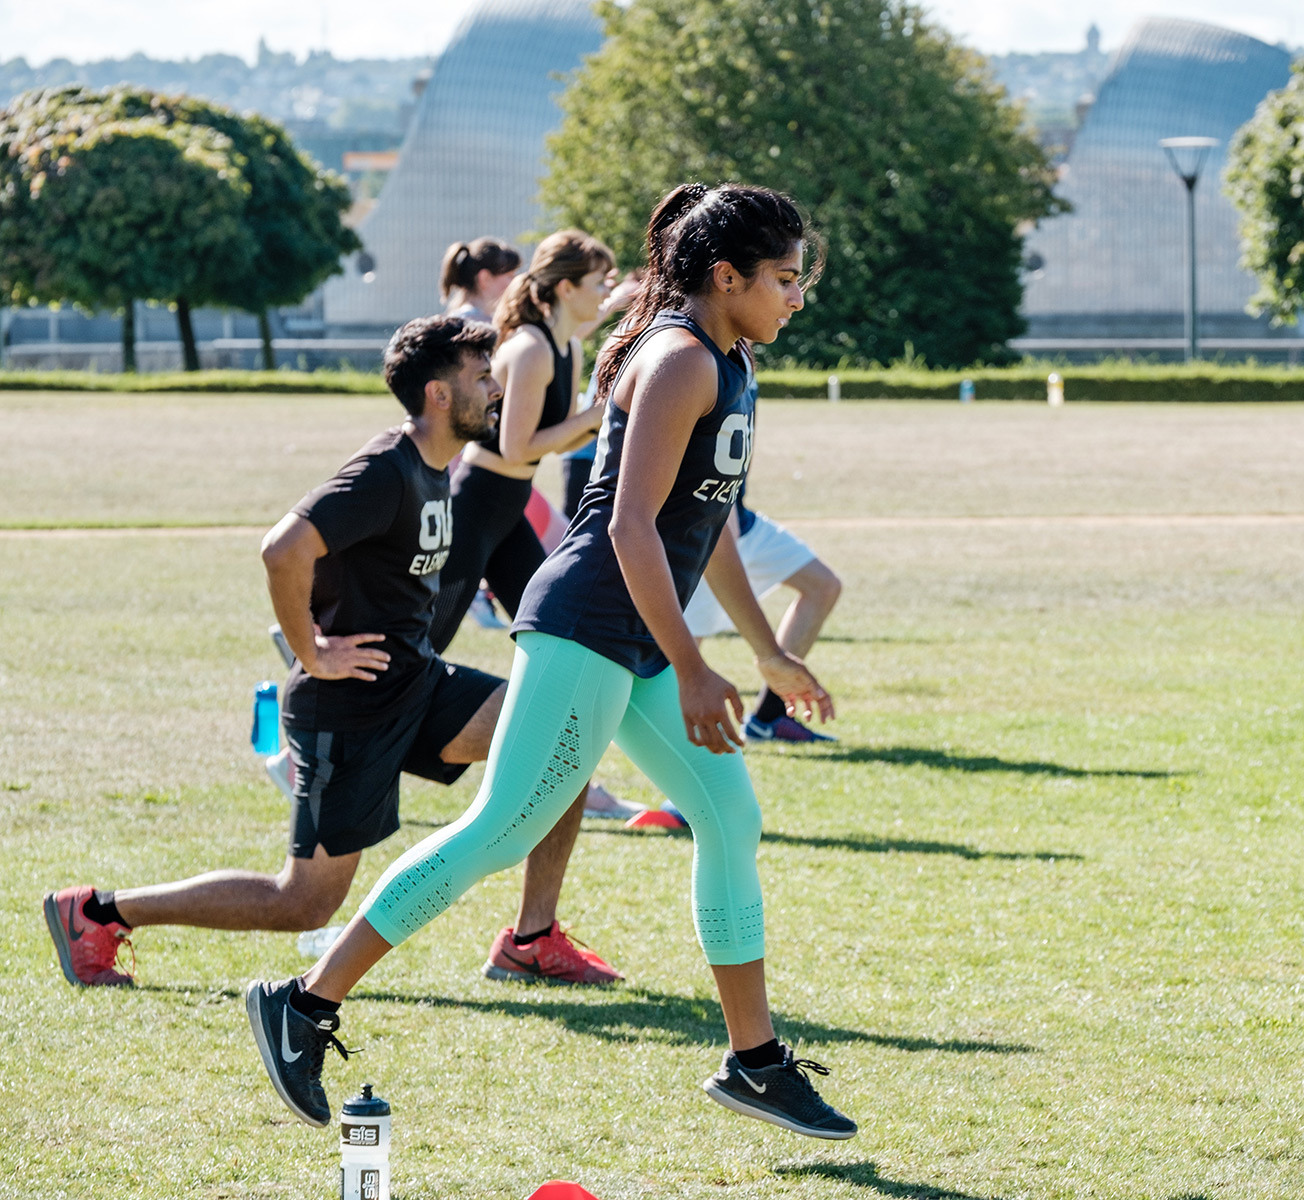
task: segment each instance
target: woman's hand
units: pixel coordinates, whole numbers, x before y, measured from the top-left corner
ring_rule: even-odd
[[[735,753],[734,747],[744,744],[735,722],[741,723],[744,711],[739,694],[731,683],[703,664],[699,669],[686,676],[678,676],[680,700],[687,736],[693,744],[705,747],[713,753]]]
[[[822,723],[834,716],[833,700],[801,660],[781,650],[765,659],[757,659],[757,667],[770,691],[784,700],[788,715],[795,717],[800,709],[804,713],[804,719],[809,722],[817,711]]]

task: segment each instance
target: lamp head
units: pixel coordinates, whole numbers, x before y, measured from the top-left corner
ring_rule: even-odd
[[[1209,152],[1219,144],[1216,138],[1200,136],[1181,136],[1161,139],[1159,143],[1164,150],[1174,170],[1188,188],[1194,188]]]

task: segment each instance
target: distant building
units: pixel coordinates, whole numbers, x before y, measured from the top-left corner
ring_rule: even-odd
[[[323,317],[332,335],[389,330],[411,317],[439,310],[439,269],[444,249],[453,242],[490,234],[520,245],[538,234],[542,216],[536,199],[544,167],[545,139],[561,122],[556,99],[564,84],[562,77],[600,47],[603,32],[588,0],[482,0],[466,18],[436,62],[412,120],[398,159],[375,204],[357,229],[366,253],[346,262],[345,275],[328,280],[323,290]]]
[[[1244,314],[1245,305],[1256,288],[1253,278],[1239,266],[1240,242],[1235,211],[1222,190],[1229,144],[1266,94],[1287,84],[1291,58],[1286,51],[1233,31],[1185,20],[1148,19],[1135,26],[1115,57],[1083,119],[1062,172],[1057,192],[1074,206],[1072,212],[1046,220],[1026,239],[1031,270],[1023,310],[1030,329],[1015,346],[1039,352],[1078,339],[1105,339],[1120,349],[1145,350],[1145,346],[1126,346],[1133,339],[1182,339],[1187,288],[1185,191],[1159,144],[1162,137],[1209,136],[1219,140],[1204,166],[1196,194],[1201,325],[1208,349],[1210,339],[1267,338],[1267,325]]]

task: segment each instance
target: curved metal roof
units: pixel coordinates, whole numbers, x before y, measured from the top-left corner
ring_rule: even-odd
[[[446,245],[486,234],[519,243],[541,220],[536,200],[547,138],[562,118],[555,101],[565,82],[561,78],[601,45],[601,27],[587,0],[482,0],[463,21],[435,65],[394,168],[374,208],[357,231],[375,262],[374,278],[367,283],[350,259],[343,276],[329,280],[324,289],[324,314],[328,324],[393,325],[440,309],[438,275]]]
[[[1045,260],[1041,274],[1028,280],[1023,311],[1028,318],[1060,314],[1182,313],[1186,295],[1186,192],[1159,144],[1161,137],[1210,136],[1219,141],[1205,162],[1196,191],[1200,311],[1240,313],[1256,286],[1238,264],[1239,244],[1235,211],[1221,189],[1229,143],[1268,92],[1287,84],[1291,58],[1286,51],[1227,29],[1185,20],[1155,18],[1138,23],[1116,55],[1070,151],[1057,192],[1072,203],[1075,211],[1046,221],[1028,238],[1027,248]]]

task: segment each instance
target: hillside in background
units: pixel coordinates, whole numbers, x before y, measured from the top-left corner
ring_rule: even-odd
[[[341,60],[326,52],[313,52],[300,61],[292,53],[275,53],[262,42],[254,64],[230,54],[210,54],[194,60],[156,60],[142,54],[79,64],[61,58],[33,68],[22,57],[0,62],[0,104],[29,89],[79,83],[101,88],[125,82],[163,92],[182,92],[212,100],[241,112],[253,111],[284,124],[300,146],[329,168],[341,170],[343,153],[352,150],[383,150],[398,147],[431,64],[428,57]]]
[[[254,111],[284,124],[300,145],[328,167],[340,171],[344,151],[393,149],[399,145],[432,62],[427,58],[337,60],[329,51],[313,52],[300,61],[292,53],[275,53],[262,42],[253,64],[231,54],[210,54],[194,60],[170,61],[152,59],[142,54],[79,64],[60,58],[34,68],[21,58],[0,62],[0,103],[25,90],[77,82],[99,87],[126,82],[166,92],[184,92],[213,100],[241,111]],[[1024,104],[1028,120],[1054,155],[1066,153],[1082,114],[1106,72],[1110,56],[1101,47],[1097,28],[1086,29],[1083,48],[1072,52],[1012,53],[988,56],[992,72],[1011,99]]]

